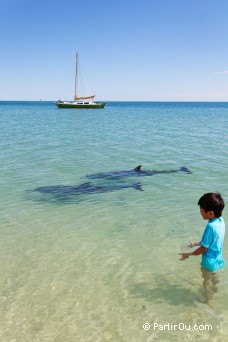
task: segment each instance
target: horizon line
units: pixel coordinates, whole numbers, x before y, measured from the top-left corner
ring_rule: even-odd
[[[185,103],[183,102],[192,103],[222,103],[227,102],[228,104],[228,100],[102,100],[102,101],[107,103],[110,102],[148,102],[153,103],[164,102],[168,102]],[[39,99],[41,100],[0,100],[0,102],[53,102],[53,103],[57,101],[55,100],[43,100]],[[101,101],[100,99],[99,101]]]

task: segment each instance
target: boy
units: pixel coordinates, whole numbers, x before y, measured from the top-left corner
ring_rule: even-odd
[[[181,257],[180,260],[184,260],[193,255],[198,255],[202,254],[202,259],[201,266],[202,276],[204,280],[203,284],[205,289],[206,299],[207,301],[212,298],[213,293],[217,291],[217,288],[214,286],[218,283],[216,271],[225,266],[225,262],[222,255],[222,248],[224,240],[225,232],[225,224],[223,219],[221,215],[225,205],[223,199],[219,193],[206,193],[199,199],[198,204],[200,207],[200,211],[202,218],[209,221],[205,229],[204,233],[200,242],[194,243],[190,243],[188,247],[191,248],[197,246],[201,246],[192,253],[180,253]]]

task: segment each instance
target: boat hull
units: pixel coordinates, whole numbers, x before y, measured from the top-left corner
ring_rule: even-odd
[[[58,108],[63,108],[80,109],[100,109],[104,108],[106,103],[104,102],[96,102],[90,103],[84,104],[86,103],[67,102],[63,102],[57,101],[55,103]]]

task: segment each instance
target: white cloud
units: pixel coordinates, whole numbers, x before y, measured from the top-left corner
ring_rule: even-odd
[[[214,72],[214,75],[223,75],[228,74],[228,70],[224,70],[226,71]]]

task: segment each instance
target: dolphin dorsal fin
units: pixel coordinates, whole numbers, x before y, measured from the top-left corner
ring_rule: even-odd
[[[142,165],[139,165],[133,169],[136,171],[141,171],[141,169]]]

